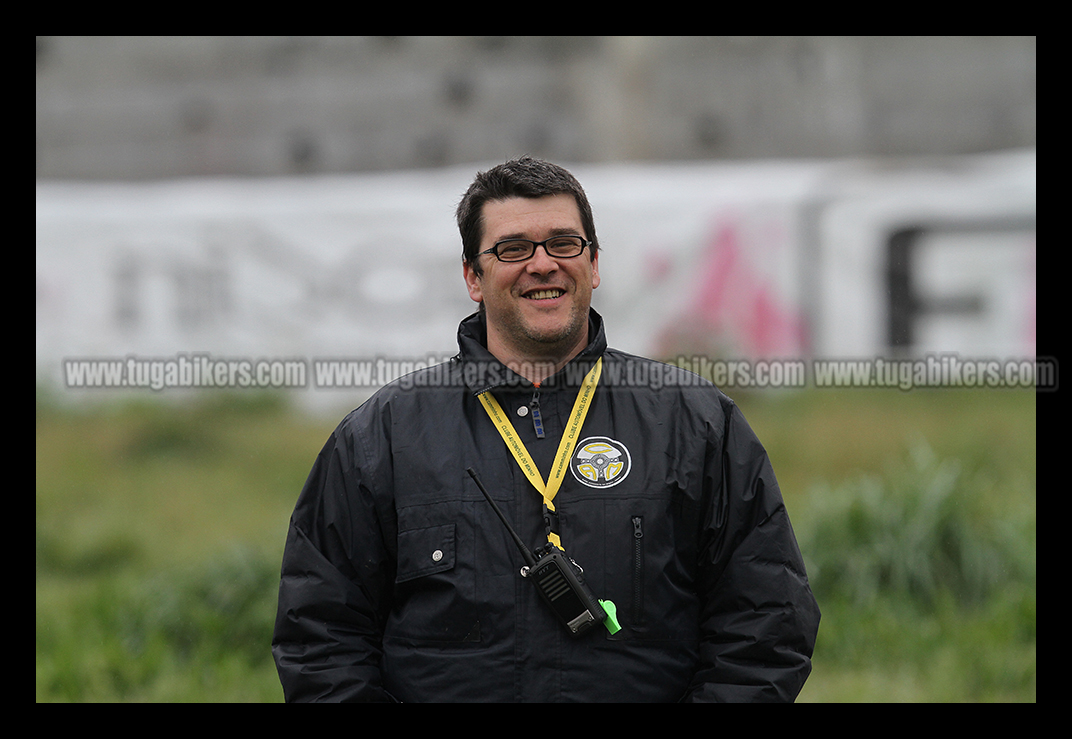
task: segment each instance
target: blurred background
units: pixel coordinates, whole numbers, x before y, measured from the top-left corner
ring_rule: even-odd
[[[408,363],[436,361],[454,353],[456,324],[474,308],[464,290],[453,210],[475,171],[525,153],[563,163],[578,176],[592,201],[603,254],[595,307],[605,316],[611,346],[663,359],[796,360],[952,357],[1027,361],[1035,358],[1035,37],[63,37],[36,36],[37,701],[274,701],[282,698],[268,649],[279,560],[290,511],[318,449],[343,414]],[[1035,389],[822,387],[810,379],[793,388],[728,387],[771,453],[824,614],[813,674],[800,698],[813,701],[1035,701]],[[297,361],[307,372],[298,387],[147,387],[84,387],[69,373],[87,362],[178,359]],[[319,360],[354,362],[375,372],[362,382],[321,383],[314,368]]]

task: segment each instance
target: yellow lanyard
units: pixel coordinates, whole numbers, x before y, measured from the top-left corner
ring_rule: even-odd
[[[523,472],[542,497],[548,509],[554,512],[553,500],[560,487],[591,403],[601,372],[602,360],[600,357],[585,378],[579,391],[558,449],[550,476],[545,483],[536,466],[509,419],[495,398],[487,390],[478,396],[483,406]],[[547,539],[561,549],[560,536],[550,532]]]

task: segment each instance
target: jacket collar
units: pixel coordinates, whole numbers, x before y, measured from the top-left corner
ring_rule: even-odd
[[[459,353],[454,359],[463,373],[463,382],[475,394],[499,387],[531,390],[534,386],[529,380],[515,373],[500,362],[488,351],[485,317],[482,312],[475,312],[461,322],[458,332]],[[589,344],[563,368],[542,383],[541,388],[577,387],[588,370],[604,352],[607,346],[603,319],[599,313],[589,308]]]

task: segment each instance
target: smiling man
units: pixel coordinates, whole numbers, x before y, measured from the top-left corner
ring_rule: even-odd
[[[478,174],[458,207],[465,286],[480,309],[459,325],[459,354],[444,368],[433,368],[385,387],[341,422],[318,457],[292,515],[283,564],[273,650],[287,701],[498,701],[503,702],[792,701],[809,674],[819,615],[773,471],[765,452],[734,403],[711,384],[688,372],[608,348],[603,319],[590,305],[599,279],[599,246],[590,204],[577,179],[557,165],[524,157]]]

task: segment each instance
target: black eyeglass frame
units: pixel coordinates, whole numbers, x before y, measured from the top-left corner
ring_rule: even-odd
[[[490,249],[477,253],[477,257],[487,254],[493,254],[501,262],[514,264],[526,261],[534,257],[538,248],[542,245],[549,257],[556,259],[573,259],[583,254],[585,248],[592,246],[593,242],[577,234],[560,234],[539,242],[519,238],[505,239],[498,242]],[[563,238],[579,239],[581,243],[580,248],[576,254],[568,256],[553,255],[549,250],[547,244],[552,241]],[[513,260],[504,259],[499,253],[500,246],[507,243],[524,243],[532,245],[531,251],[525,258]]]

